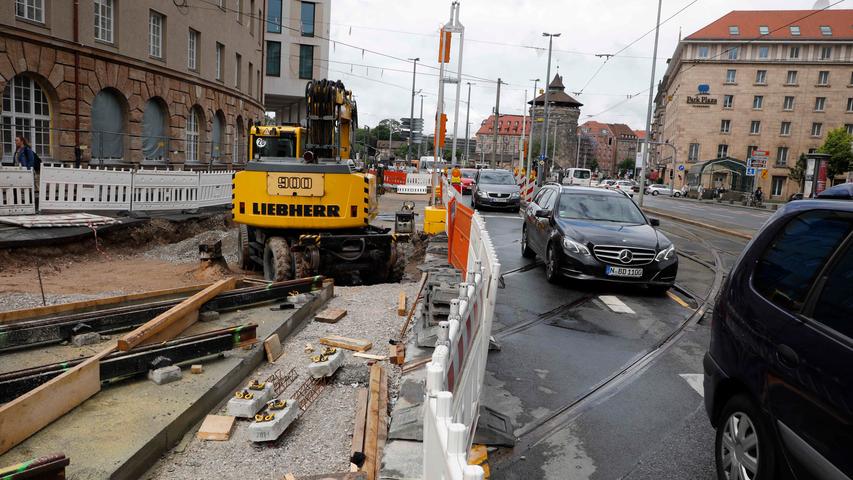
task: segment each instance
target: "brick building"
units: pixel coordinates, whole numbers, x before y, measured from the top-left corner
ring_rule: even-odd
[[[206,165],[212,163],[226,164],[245,160],[245,133],[250,123],[263,118],[262,97],[262,60],[264,0],[247,0],[237,3],[220,1],[221,7],[199,8],[196,3],[182,4],[168,0],[95,0],[88,2],[53,0],[2,1],[0,14],[0,89],[3,93],[0,132],[3,162],[10,163],[14,148],[14,135],[24,134],[44,161],[75,161],[75,147],[80,147],[83,162],[123,165],[151,164]]]
[[[520,152],[523,147],[522,139],[528,137],[530,132],[530,118],[525,119],[520,115],[500,115],[498,119],[498,137],[496,146],[494,136],[494,115],[490,115],[487,119],[482,122],[480,127],[476,133],[475,157],[477,162],[490,163],[493,151],[497,150],[497,164],[516,167],[518,163]],[[462,147],[464,150],[464,138]]]
[[[589,149],[591,158],[584,163],[589,165],[592,157],[597,161],[599,171],[603,177],[618,175],[618,165],[626,160],[634,161],[638,147],[638,137],[635,131],[624,124],[610,124],[593,121],[588,121],[578,127],[578,131],[582,138],[582,145],[586,137],[591,147],[587,149],[582,146],[581,153],[582,157]]]

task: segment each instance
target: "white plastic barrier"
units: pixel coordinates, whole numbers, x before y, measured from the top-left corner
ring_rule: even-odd
[[[39,210],[71,210],[75,211],[94,210],[98,211],[109,210],[131,210],[131,192],[133,171],[129,170],[104,168],[80,168],[68,167],[57,164],[51,165],[44,164],[41,168],[39,194]]]
[[[224,171],[220,172],[199,172],[198,204],[197,205],[201,207],[231,204],[232,200],[233,171]]]
[[[24,167],[0,167],[0,215],[10,215],[35,214],[35,209],[34,177],[33,171]]]
[[[425,185],[398,185],[395,192],[402,194],[428,194],[428,187]]]
[[[199,185],[199,173],[190,171],[146,170],[138,170],[133,173],[133,194],[131,210],[137,211],[156,210],[179,210],[195,208],[197,204]]]
[[[406,185],[417,185],[430,186],[432,181],[432,174],[426,173],[408,173],[406,176]]]
[[[426,401],[424,411],[424,451],[423,478],[444,480],[471,479],[483,479],[482,468],[467,465],[467,452],[471,445],[476,428],[496,298],[500,265],[482,216],[475,214],[471,225],[466,282],[460,285],[459,299],[451,301],[449,320],[442,323],[438,341],[431,362],[427,364]]]

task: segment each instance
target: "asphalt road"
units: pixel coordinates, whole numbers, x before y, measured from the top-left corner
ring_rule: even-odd
[[[511,417],[519,441],[514,449],[502,449],[489,456],[493,479],[713,479],[713,431],[705,415],[701,387],[702,359],[710,338],[706,321],[691,324],[670,343],[663,343],[690,319],[700,300],[707,296],[715,279],[714,262],[718,257],[727,272],[746,242],[662,219],[662,228],[681,252],[677,296],[687,307],[669,296],[653,296],[643,289],[569,283],[554,286],[545,281],[543,268],[521,257],[519,243],[522,220],[517,215],[483,212],[505,274],[505,286],[498,297],[493,334],[503,349],[489,354],[483,404]],[[613,311],[613,297],[631,313]],[[662,200],[684,210],[675,200]]]
[[[644,207],[648,207],[663,211],[687,218],[724,227],[735,228],[740,230],[753,231],[758,230],[774,212],[768,208],[764,210],[740,207],[707,200],[701,202],[693,200],[673,198],[661,195],[655,196],[646,195],[644,199]],[[638,201],[636,194],[633,200]]]

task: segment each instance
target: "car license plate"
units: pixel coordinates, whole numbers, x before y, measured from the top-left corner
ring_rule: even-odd
[[[642,277],[643,273],[643,268],[633,268],[610,266],[608,265],[606,268],[606,275],[612,276],[629,277]]]
[[[267,180],[267,189],[269,195],[285,196],[320,197],[324,196],[324,178],[323,174],[309,173],[294,174],[284,173],[269,173]]]
[[[508,199],[504,198],[497,198],[493,197],[491,200],[496,203],[506,203]]]

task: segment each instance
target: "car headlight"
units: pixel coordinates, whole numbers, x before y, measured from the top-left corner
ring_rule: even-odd
[[[582,244],[573,240],[573,239],[564,236],[563,241],[563,245],[566,250],[573,253],[584,255],[590,255],[590,252],[588,248]]]
[[[485,197],[484,198],[488,196],[487,192],[486,192],[482,190],[478,190],[477,194],[481,197]]]
[[[510,198],[511,198],[515,199],[520,198],[520,193],[518,192],[513,192],[512,194],[511,192]]]
[[[656,255],[655,260],[659,262],[668,260],[675,255],[675,247],[673,243],[670,246],[662,250]]]

